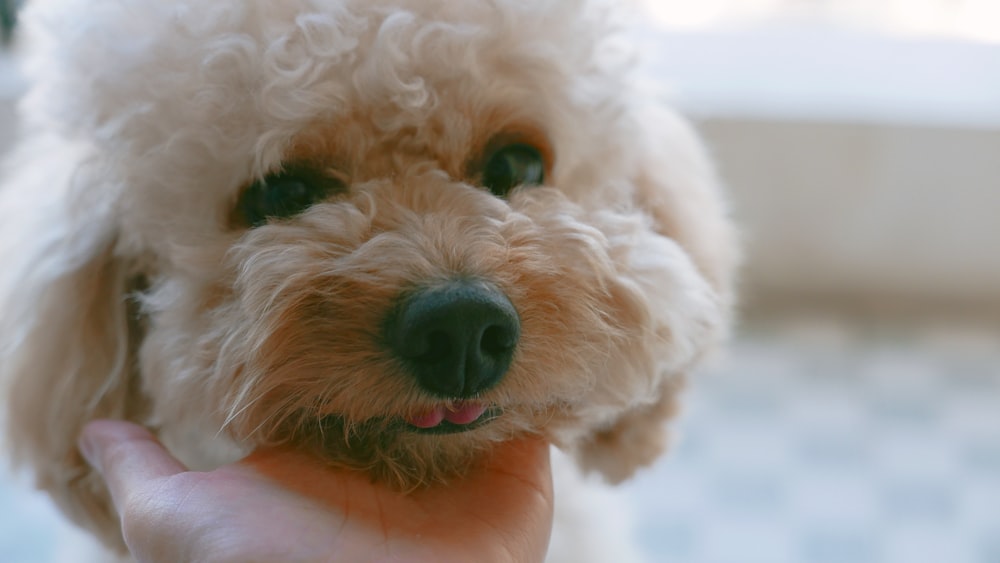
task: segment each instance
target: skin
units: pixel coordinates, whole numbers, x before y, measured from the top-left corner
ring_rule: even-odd
[[[537,437],[500,444],[495,453],[463,480],[402,495],[370,481],[365,475],[332,468],[302,453],[280,449],[259,450],[241,461],[207,472],[191,472],[168,453],[148,430],[126,422],[105,420],[88,424],[79,440],[82,453],[106,481],[121,519],[125,542],[140,562],[212,561],[235,562],[279,561],[392,562],[402,563],[541,562],[545,556],[552,525],[553,497],[548,445]]]

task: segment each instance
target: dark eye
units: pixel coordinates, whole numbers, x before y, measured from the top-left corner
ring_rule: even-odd
[[[345,188],[343,182],[312,170],[289,169],[270,174],[263,179],[255,182],[245,190],[240,199],[238,209],[245,223],[252,227],[256,227],[266,224],[269,220],[288,218],[300,214],[314,204]]]
[[[492,154],[482,170],[482,184],[498,197],[504,197],[514,188],[524,185],[540,185],[544,180],[544,163],[543,158],[539,151],[530,145],[522,144],[512,144],[504,147]]]

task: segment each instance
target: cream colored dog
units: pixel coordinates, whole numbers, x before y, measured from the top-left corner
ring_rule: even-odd
[[[688,126],[636,88],[612,0],[125,0],[35,0],[25,15],[32,89],[24,104],[23,141],[8,162],[0,195],[0,370],[8,383],[7,432],[16,460],[28,465],[68,516],[120,550],[124,544],[105,490],[77,452],[74,442],[84,422],[99,417],[125,418],[149,426],[188,465],[202,469],[231,461],[261,444],[294,443],[401,488],[445,486],[494,444],[523,433],[542,433],[583,466],[617,483],[659,456],[681,379],[726,330],[734,256],[732,238],[710,168]]]

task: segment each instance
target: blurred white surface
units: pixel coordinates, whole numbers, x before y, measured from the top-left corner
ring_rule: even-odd
[[[745,300],[835,299],[862,307],[963,307],[978,312],[987,309],[1000,310],[1000,251],[1000,139],[1000,130],[909,126],[866,123],[746,119],[711,119],[701,123],[733,198],[733,208],[745,238],[747,257],[744,281]]]
[[[854,28],[885,35],[912,37],[940,37],[976,41],[1000,43],[1000,5],[994,0],[702,0],[695,2],[688,0],[638,0],[659,27],[671,30],[685,30],[729,28],[778,22],[800,25],[816,23]]]
[[[1000,308],[1000,254],[994,250],[1000,239],[1000,76],[1000,43],[981,43],[941,37],[884,35],[833,25],[836,19],[782,20],[775,16],[790,5],[777,1],[755,9],[773,15],[766,23],[749,27],[710,27],[696,31],[679,31],[666,20],[660,22],[668,31],[647,32],[645,79],[699,123],[732,194],[734,212],[745,237],[748,258],[744,281],[748,301],[790,298],[851,300],[885,306]]]
[[[926,39],[890,37],[819,24],[799,25],[774,24],[760,27],[692,32],[650,33],[646,38],[650,74],[666,82],[671,99],[688,113],[702,117],[727,117],[790,120],[858,122],[982,128],[1000,127],[1000,44],[984,44],[944,39]]]

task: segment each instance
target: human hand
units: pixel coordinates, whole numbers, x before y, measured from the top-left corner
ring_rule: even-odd
[[[543,561],[551,531],[553,498],[548,445],[536,438],[501,444],[493,455],[462,480],[404,495],[372,482],[365,474],[332,468],[303,453],[281,449],[260,450],[238,462],[207,472],[191,472],[170,455],[147,430],[125,421],[95,421],[85,428],[79,444],[86,458],[105,479],[121,518],[125,542],[139,562],[218,561],[295,561],[445,563]]]

